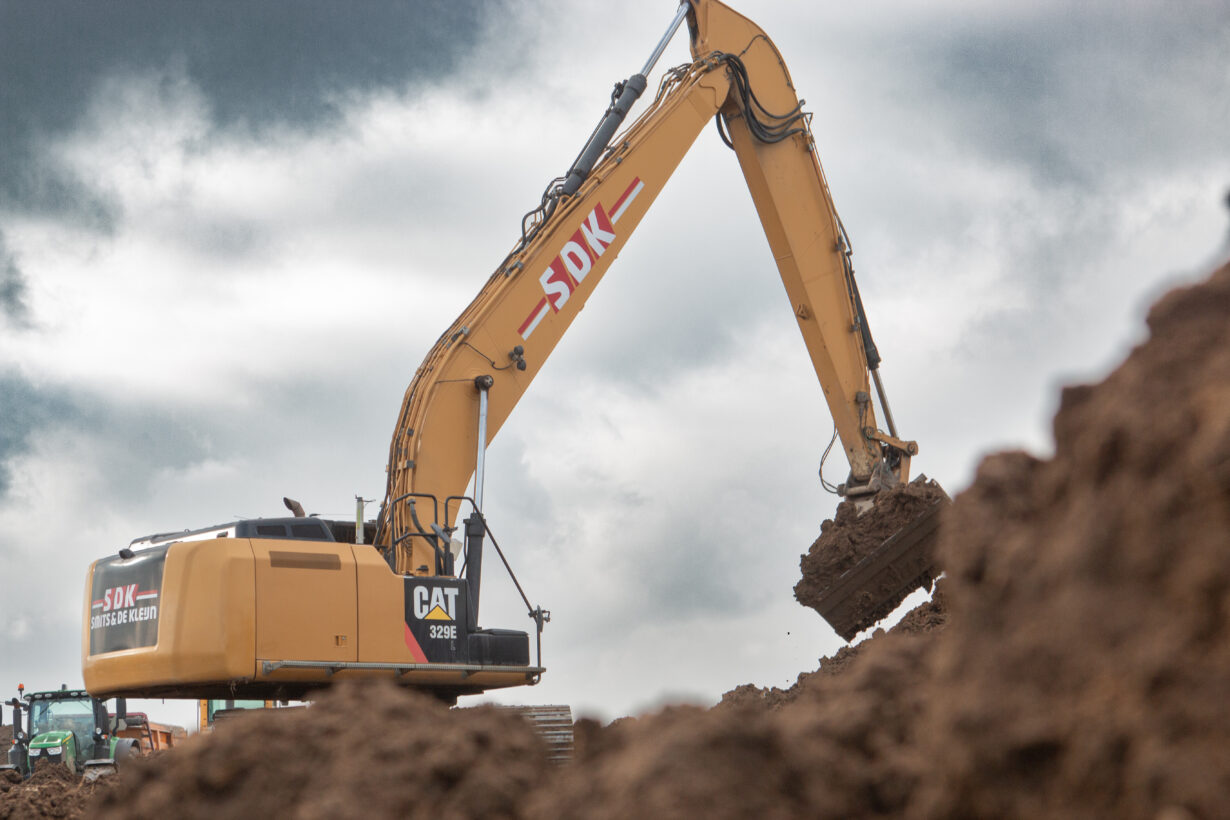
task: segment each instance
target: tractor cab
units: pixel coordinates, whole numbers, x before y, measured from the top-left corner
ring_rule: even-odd
[[[26,697],[29,768],[31,772],[44,763],[65,765],[73,773],[83,773],[87,760],[107,756],[107,743],[110,721],[105,705],[82,690],[64,690],[33,693]]]
[[[5,768],[17,768],[26,778],[42,767],[63,765],[71,772],[89,779],[115,771],[116,759],[139,752],[139,741],[119,736],[116,727],[144,723],[140,719],[130,718],[125,722],[125,700],[117,699],[117,717],[109,713],[105,702],[93,697],[86,690],[69,690],[65,685],[59,690],[26,694],[23,687],[19,686],[20,697],[7,702],[14,709],[14,739]],[[23,711],[25,719],[24,732],[21,725]]]

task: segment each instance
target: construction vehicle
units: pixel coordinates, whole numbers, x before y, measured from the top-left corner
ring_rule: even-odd
[[[128,712],[122,721],[116,713],[111,713],[110,717],[116,736],[122,739],[131,739],[137,742],[141,754],[170,749],[187,738],[187,731],[181,726],[151,722],[145,712]]]
[[[531,664],[528,631],[480,628],[479,600],[486,542],[509,565],[482,512],[486,449],[700,132],[713,120],[739,161],[851,470],[839,493],[863,501],[907,479],[917,443],[898,437],[878,372],[880,361],[855,280],[850,240],[835,211],[802,103],[780,53],[759,27],[717,0],[685,0],[642,70],[616,85],[609,108],[569,171],[549,184],[538,206],[523,218],[520,237],[475,298],[426,355],[405,395],[390,446],[386,494],[377,521],[338,522],[306,517],[245,520],[144,538],[93,564],[87,579],[82,651],[85,685],[96,695],[297,699],[340,678],[383,676],[453,701],[460,695],[536,683],[542,674],[541,633],[550,613],[521,595],[536,629],[536,656]],[[670,38],[686,19],[694,61],[667,71],[647,110],[621,134],[616,135]],[[904,558],[914,559],[926,552],[924,538]]]
[[[151,723],[143,712],[127,713],[125,698],[117,699],[115,713],[109,712],[105,702],[82,690],[69,690],[65,684],[58,690],[25,694],[23,685],[19,685],[19,696],[7,702],[14,710],[13,739],[5,768],[15,768],[27,778],[41,767],[63,765],[71,772],[91,779],[114,772],[118,764],[128,757],[168,748],[186,735],[182,728]],[[25,728],[21,729],[23,711],[25,715]]]

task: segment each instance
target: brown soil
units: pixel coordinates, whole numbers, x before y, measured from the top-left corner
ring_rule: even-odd
[[[719,709],[750,705],[754,705],[776,710],[796,700],[803,691],[819,678],[845,674],[866,649],[884,641],[886,635],[910,636],[927,636],[928,640],[942,630],[947,620],[946,580],[941,579],[934,587],[932,598],[909,612],[887,632],[879,628],[862,642],[841,647],[834,655],[820,659],[817,671],[800,673],[795,684],[786,690],[775,687],[759,688],[752,684],[745,684],[724,694],[718,705]]]
[[[909,483],[880,493],[875,497],[873,508],[860,514],[854,502],[846,501],[839,504],[833,519],[822,522],[820,535],[800,561],[802,577],[794,589],[796,599],[803,605],[823,611],[823,596],[842,575],[876,550],[888,539],[941,503],[948,501],[948,496],[937,483],[921,476]],[[867,601],[866,617],[858,619],[867,626],[890,613],[912,590],[930,584],[930,578],[919,578],[916,585],[901,589],[887,600]]]
[[[923,706],[923,693],[917,686],[929,642],[916,637],[888,635],[842,675],[814,676],[797,691],[795,700],[777,709],[732,704],[712,711],[682,706],[612,727],[598,743],[590,744],[575,765],[560,772],[548,788],[535,793],[529,812],[545,818],[699,817],[714,818],[770,817],[787,818],[897,816],[905,809],[921,771],[912,752],[917,714]]]
[[[940,548],[950,577],[951,620],[933,656],[932,700],[921,732],[936,763],[918,797],[921,814],[981,816],[1226,816],[1230,802],[1230,553],[1230,270],[1227,265],[1203,285],[1170,292],[1148,314],[1151,338],[1102,384],[1066,389],[1054,423],[1056,457],[1046,462],[1015,452],[985,461],[972,487],[954,505]]]
[[[544,749],[524,721],[492,707],[451,711],[435,700],[381,682],[339,684],[308,709],[257,712],[229,719],[211,734],[194,738],[157,760],[133,764],[98,801],[102,818],[213,818],[231,816],[318,818],[458,817],[521,818],[527,793],[544,779],[548,768]]]
[[[6,725],[0,725],[0,751],[7,751],[8,748],[11,742],[12,734],[12,729],[11,725],[4,724]]]
[[[43,766],[28,780],[23,782],[20,775],[12,771],[0,772],[0,820],[18,820],[24,818],[77,818],[87,813],[87,808],[95,794],[106,788],[102,781],[87,784],[78,776],[71,773],[63,766]]]
[[[909,625],[922,633],[879,636],[859,647],[841,675],[808,675],[767,709],[734,703],[708,712],[673,710],[614,729],[533,804],[543,816],[898,817],[1041,817],[1208,818],[1225,816],[1230,797],[1230,526],[1230,273],[1227,266],[1204,285],[1170,293],[1149,315],[1152,337],[1101,385],[1067,389],[1055,421],[1056,455],[1048,462],[1015,452],[988,458],[945,520],[939,554],[950,575],[940,607],[913,612]]]
[[[1226,816],[1230,799],[1230,521],[1230,271],[1227,266],[1202,285],[1168,294],[1149,315],[1150,339],[1101,385],[1067,389],[1055,421],[1055,457],[1045,461],[1017,452],[984,460],[971,487],[956,498],[942,526],[938,553],[948,573],[937,601],[913,611],[895,630],[838,653],[788,690],[737,690],[720,709],[678,707],[604,727],[584,721],[575,764],[552,771],[535,740],[515,717],[486,709],[449,714],[433,702],[382,686],[340,686],[307,711],[245,716],[152,762],[131,766],[93,805],[106,816],[473,817],[910,817],[1212,818]],[[13,787],[0,800],[0,817],[10,810]]]

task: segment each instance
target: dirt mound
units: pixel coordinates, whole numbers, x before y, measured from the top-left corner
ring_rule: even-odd
[[[951,577],[938,603],[917,609],[902,625],[903,634],[879,636],[859,646],[842,674],[812,673],[785,694],[742,688],[722,710],[673,710],[616,727],[534,804],[544,816],[741,816],[762,813],[780,817],[909,816],[1221,817],[1230,794],[1230,713],[1224,706],[1230,674],[1230,268],[1205,285],[1168,295],[1149,316],[1153,337],[1101,386],[1068,389],[1055,422],[1057,454],[1047,463],[1017,452],[989,458],[948,516],[940,551]]]
[[[804,672],[799,675],[795,684],[786,690],[775,687],[761,688],[747,683],[724,694],[717,708],[753,706],[771,709],[778,709],[796,700],[804,689],[812,685],[814,679],[846,674],[867,649],[884,641],[887,635],[924,636],[929,640],[942,630],[947,620],[946,580],[941,579],[934,587],[932,598],[909,612],[887,632],[878,629],[861,643],[841,647],[834,655],[820,659],[818,669],[812,672]]]
[[[707,710],[684,706],[610,727],[599,743],[590,743],[575,765],[560,772],[548,789],[535,794],[528,813],[545,818],[701,817],[724,818],[760,817],[789,818],[895,816],[902,812],[922,769],[912,755],[914,716],[921,707],[921,694],[916,686],[927,643],[915,637],[892,635],[870,648],[848,675],[818,677],[798,692],[795,700],[774,711],[746,705]]]
[[[0,774],[0,820],[17,820],[21,818],[74,818],[83,816],[94,795],[108,788],[105,782],[84,783],[80,777],[69,772],[66,767],[43,765],[30,779],[23,782],[21,776],[13,771],[6,771]]]
[[[942,579],[936,583],[930,600],[923,603],[905,615],[899,623],[892,628],[891,633],[914,635],[929,634],[943,629],[948,622],[947,583]]]
[[[552,771],[530,731],[512,716],[489,709],[449,714],[436,703],[385,686],[341,687],[301,713],[248,715],[149,764],[134,764],[98,802],[106,816],[575,817],[1076,817],[1174,818],[1223,816],[1230,790],[1230,538],[1230,266],[1201,286],[1171,293],[1149,315],[1151,338],[1101,385],[1066,389],[1055,423],[1055,456],[1046,462],[1018,452],[990,457],[945,516],[939,549],[948,577],[939,599],[912,612],[898,628],[831,658],[775,702],[765,694],[716,709],[676,708],[603,728],[584,722],[576,764]]]
[[[307,709],[262,711],[233,718],[210,735],[198,737],[153,762],[135,763],[99,801],[103,818],[213,818],[229,816],[320,818],[376,817],[521,818],[525,794],[544,779],[548,767],[543,746],[524,721],[492,707],[451,711],[431,698],[400,689],[388,681],[340,683]]]
[[[923,733],[940,762],[922,794],[921,810],[930,815],[1154,817],[1171,808],[1202,817],[1225,816],[1230,787],[1230,558],[1230,265],[1204,285],[1172,292],[1156,305],[1147,318],[1152,337],[1101,385],[1066,389],[1054,423],[1056,456],[1045,463],[1018,452],[989,459],[952,510],[940,550],[951,580],[951,623],[937,647],[931,706]]]

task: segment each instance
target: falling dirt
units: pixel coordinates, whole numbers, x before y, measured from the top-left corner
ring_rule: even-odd
[[[86,812],[111,817],[274,815],[292,817],[800,817],[1216,818],[1230,806],[1230,529],[1230,270],[1227,266],[1202,285],[1171,292],[1149,314],[1150,337],[1103,384],[1065,389],[1054,424],[1055,455],[1044,461],[1020,452],[991,456],[945,514],[937,552],[947,574],[932,602],[916,609],[894,629],[839,652],[788,690],[736,689],[719,708],[676,707],[606,726],[581,721],[575,762],[553,770],[533,736],[511,716],[486,709],[448,713],[438,703],[384,686],[340,686],[299,714],[255,714],[120,774]],[[0,817],[53,815],[14,811],[27,786],[11,786],[0,798]]]

